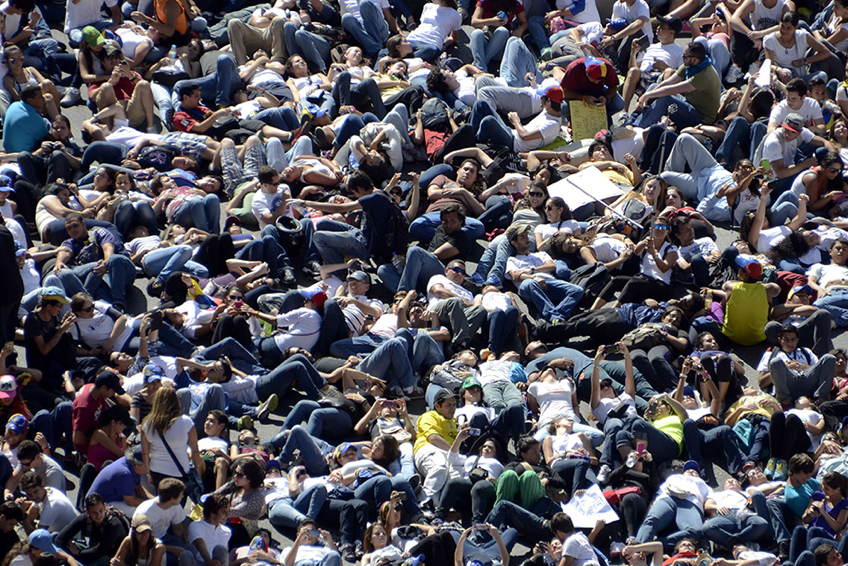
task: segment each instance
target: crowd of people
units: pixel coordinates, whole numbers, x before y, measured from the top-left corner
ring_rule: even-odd
[[[2,144],[0,159],[0,353],[0,565],[223,566],[230,564],[302,566],[504,566],[671,565],[842,566],[848,555],[848,354],[831,340],[848,325],[848,86],[848,0],[549,0],[278,0],[260,5],[246,0],[5,0],[0,6]],[[740,355],[761,357],[748,378]]]

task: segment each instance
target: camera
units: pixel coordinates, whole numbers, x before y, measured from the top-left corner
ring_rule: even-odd
[[[469,428],[468,432],[470,436],[480,436],[481,432],[481,429],[477,428]]]

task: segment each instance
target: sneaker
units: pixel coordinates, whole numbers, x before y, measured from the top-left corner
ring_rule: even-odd
[[[774,479],[779,480],[784,480],[787,478],[787,474],[788,470],[786,461],[782,459],[778,459],[775,463],[774,474]]]
[[[628,456],[625,463],[628,468],[633,468],[635,465],[637,461],[637,456],[635,451],[632,451]]]
[[[354,543],[354,552],[356,556],[356,560],[359,561],[365,553],[364,550],[362,541],[357,539]]]
[[[725,83],[730,84],[735,84],[743,77],[743,73],[737,64],[733,63],[726,71],[724,79]]]
[[[60,106],[64,108],[68,108],[79,105],[83,102],[79,89],[72,87],[66,90],[65,94],[62,98],[60,102]]]
[[[540,55],[540,59],[544,61],[547,61],[551,59],[552,51],[551,47],[546,47],[541,50]]]
[[[345,562],[352,563],[358,562],[358,558],[357,558],[354,545],[350,543],[340,545],[339,550],[341,555]]]
[[[597,482],[600,484],[605,484],[609,481],[609,476],[612,470],[607,464],[602,464],[597,475]]]
[[[293,267],[286,267],[282,269],[281,278],[282,284],[288,287],[292,288],[297,286],[297,281]]]
[[[417,473],[413,473],[410,477],[408,481],[413,491],[417,491],[421,484],[421,476]]]
[[[253,429],[254,422],[252,417],[247,415],[238,418],[237,425],[239,430],[248,430]]]
[[[256,410],[256,420],[263,421],[271,412],[275,411],[279,403],[279,399],[277,394],[273,393],[267,398],[265,402],[261,403]]]
[[[770,479],[774,479],[774,476],[776,461],[774,458],[770,458],[768,461],[766,466],[764,470],[764,475]]]

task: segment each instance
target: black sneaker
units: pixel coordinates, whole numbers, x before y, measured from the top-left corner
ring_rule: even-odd
[[[356,553],[354,544],[347,543],[340,546],[339,551],[344,561],[350,563],[356,563],[358,560]]]

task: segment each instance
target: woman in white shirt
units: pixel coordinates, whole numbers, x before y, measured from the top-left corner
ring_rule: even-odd
[[[570,209],[563,199],[557,196],[548,198],[544,208],[547,223],[536,226],[534,232],[536,243],[536,249],[543,250],[543,245],[555,234],[561,232],[566,232],[570,234],[580,234],[580,227],[578,222],[574,220]]]
[[[814,303],[815,307],[823,308],[832,314],[837,327],[843,327],[848,326],[848,264],[848,242],[838,239],[830,248],[831,264],[817,264],[811,267],[807,273],[809,285],[817,292],[818,298]]]
[[[829,59],[836,59],[835,65],[841,70],[842,66],[837,57],[829,51],[827,47],[806,30],[798,28],[799,18],[797,12],[785,12],[781,18],[779,30],[769,34],[763,39],[763,47],[780,79],[785,82],[794,77],[804,77],[810,72],[821,70],[827,71],[831,67]],[[807,57],[806,53],[811,49],[815,51],[814,55]]]
[[[189,472],[191,462],[201,477],[206,469],[198,447],[198,438],[193,419],[183,413],[176,391],[170,387],[162,387],[156,393],[153,400],[151,411],[143,421],[140,428],[142,441],[143,459],[146,467],[150,470],[154,485],[158,485],[160,480],[166,477],[182,479],[184,474]],[[173,454],[173,458],[165,446],[166,441]]]

